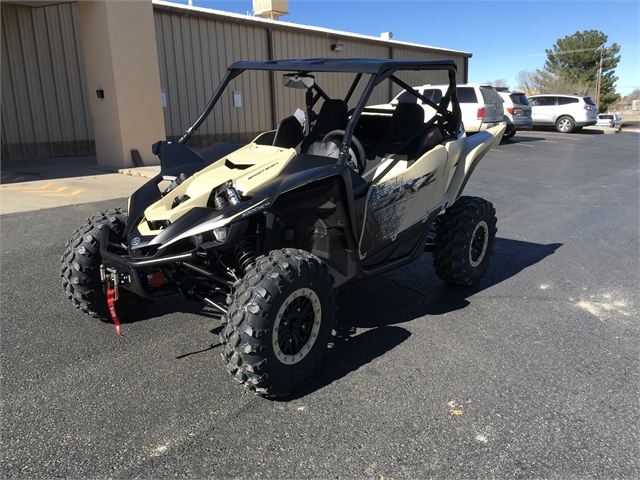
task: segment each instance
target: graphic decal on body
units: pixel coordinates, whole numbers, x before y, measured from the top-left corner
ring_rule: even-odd
[[[418,191],[434,182],[436,170],[419,177],[407,180],[403,178],[396,178],[378,185],[374,186],[368,199],[365,226],[360,250],[362,255],[377,245],[397,234],[404,220],[407,213],[413,205],[412,201]]]

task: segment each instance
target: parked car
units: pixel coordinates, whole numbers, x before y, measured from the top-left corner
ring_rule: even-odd
[[[528,96],[528,100],[532,106],[532,112],[533,126],[555,126],[556,130],[561,133],[569,133],[580,130],[584,126],[596,125],[597,120],[597,109],[595,103],[589,96],[570,94],[540,94]]]
[[[621,125],[621,118],[616,114],[598,114],[597,119],[596,126],[612,127],[611,128]]]
[[[462,114],[462,126],[466,133],[476,133],[504,123],[502,99],[492,85],[466,84],[457,84],[457,94]],[[436,85],[428,84],[413,88],[432,101],[438,104],[446,93],[448,85]],[[404,90],[389,103],[393,106],[402,103],[415,102],[417,98]],[[425,110],[427,117],[434,115],[435,111],[422,100],[418,100]]]
[[[532,130],[533,124],[531,113],[532,108],[525,94],[521,92],[511,91],[507,89],[495,88],[502,99],[503,105],[503,118],[507,125],[504,136],[504,138],[511,138],[515,135],[516,131],[525,131]]]

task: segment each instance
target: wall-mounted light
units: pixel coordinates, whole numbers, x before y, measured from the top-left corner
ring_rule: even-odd
[[[343,44],[339,43],[336,42],[331,45],[331,50],[334,51],[342,51],[342,50],[344,46]]]

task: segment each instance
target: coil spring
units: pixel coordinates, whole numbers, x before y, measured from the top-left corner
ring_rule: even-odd
[[[244,239],[238,243],[234,249],[234,253],[236,256],[239,265],[242,270],[246,272],[249,267],[254,264],[256,259],[257,255],[250,242]]]

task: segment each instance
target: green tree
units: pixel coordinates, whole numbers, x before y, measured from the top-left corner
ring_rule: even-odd
[[[569,83],[591,85],[595,89],[597,85],[601,58],[602,58],[602,81],[600,91],[600,111],[604,111],[620,97],[615,90],[615,82],[619,79],[613,73],[621,57],[619,56],[620,46],[615,43],[607,47],[608,36],[598,30],[586,30],[560,39],[553,45],[552,49],[546,50],[547,58],[544,69],[548,74],[564,79]]]

